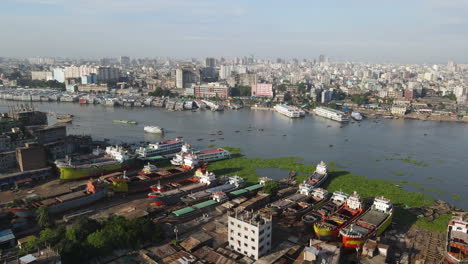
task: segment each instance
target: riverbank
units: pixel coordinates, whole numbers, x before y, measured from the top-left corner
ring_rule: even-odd
[[[411,185],[411,183],[385,180],[373,180],[363,176],[357,175],[336,167],[329,167],[329,177],[322,187],[331,192],[336,191],[343,191],[347,193],[358,192],[361,197],[365,198],[379,196],[384,196],[392,201],[395,207],[394,223],[396,224],[397,229],[408,229],[413,225],[429,231],[439,232],[443,232],[446,228],[447,223],[450,218],[450,214],[441,215],[431,221],[428,220],[424,217],[418,216],[420,209],[434,205],[435,199],[428,195],[421,192],[410,192],[403,189],[403,185]],[[242,155],[241,149],[237,148],[223,147],[233,153],[233,157],[228,160],[223,160],[209,164],[208,169],[218,175],[237,175],[243,177],[247,182],[252,183],[257,182],[260,176],[256,170],[269,168],[274,169],[279,169],[287,171],[294,171],[297,173],[296,180],[299,183],[308,177],[315,169],[315,164],[305,164],[301,163],[302,159],[297,157],[288,157],[268,159],[258,158],[248,158]]]

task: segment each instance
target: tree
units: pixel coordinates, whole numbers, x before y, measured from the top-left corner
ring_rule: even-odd
[[[51,223],[50,220],[48,209],[49,208],[45,205],[41,205],[37,210],[37,215],[36,220],[40,227],[41,226],[43,228],[49,227]]]
[[[41,231],[39,240],[41,244],[48,245],[54,245],[60,242],[60,241],[65,235],[65,227],[61,226],[55,229],[47,228]]]
[[[22,245],[20,252],[20,254],[26,254],[30,252],[35,251],[39,249],[39,239],[35,236],[33,235],[28,237],[26,243]]]
[[[263,192],[267,193],[268,194],[276,194],[277,190],[279,189],[279,185],[278,182],[272,180],[268,180],[270,181],[265,182],[264,189],[263,187]]]
[[[78,242],[80,242],[86,239],[88,235],[92,233],[101,228],[101,224],[97,221],[96,220],[85,217],[81,217],[73,224],[71,228],[67,229],[66,234],[66,238],[71,241]]]

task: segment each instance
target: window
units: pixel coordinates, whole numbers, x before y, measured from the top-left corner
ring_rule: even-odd
[[[247,235],[244,235],[244,238],[247,239],[248,239]]]
[[[241,235],[241,233],[238,233],[239,238]]]
[[[244,251],[244,254],[247,255],[247,251]]]
[[[248,228],[246,227],[243,228],[245,229],[243,230],[248,231]]]
[[[231,233],[234,233],[234,230],[230,230]]]
[[[262,246],[258,249],[261,251],[262,251],[264,247]]]
[[[267,246],[270,245],[270,242],[267,242]]]
[[[267,237],[270,237],[270,234],[268,234]]]
[[[240,228],[240,224],[238,224],[237,227]]]
[[[255,239],[253,238],[250,239],[252,240],[250,241],[255,242]]]
[[[253,246],[251,247],[253,251],[254,250],[257,249]]]
[[[234,240],[233,237],[230,237],[230,240]]]
[[[260,243],[263,242],[264,238],[262,237],[259,241]]]
[[[263,230],[259,232],[259,235],[262,235],[264,232],[264,230]]]
[[[270,229],[272,227],[268,226],[267,225],[267,229]]]
[[[248,246],[247,243],[244,243],[244,246],[247,247]]]
[[[242,250],[239,248],[237,248],[237,251],[240,252]]]

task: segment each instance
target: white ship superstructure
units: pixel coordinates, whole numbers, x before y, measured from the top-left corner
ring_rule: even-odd
[[[274,108],[277,112],[282,114],[291,118],[297,118],[301,117],[305,115],[305,112],[296,107],[283,104],[277,104],[279,105],[275,105]]]
[[[144,129],[145,132],[150,133],[156,133],[156,134],[160,133],[164,133],[164,132],[163,128],[161,128],[157,126],[145,126]]]
[[[318,107],[313,110],[316,115],[330,119],[335,121],[342,122],[347,122],[349,121],[349,117],[343,112],[338,110],[326,107],[321,107]]]
[[[158,143],[150,144],[145,147],[140,147],[134,152],[138,155],[142,157],[148,157],[167,154],[176,153],[180,151],[184,143],[183,139],[177,138],[176,139],[157,142]]]

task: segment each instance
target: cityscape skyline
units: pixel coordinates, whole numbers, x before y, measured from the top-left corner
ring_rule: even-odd
[[[468,57],[463,51],[468,44],[468,19],[464,15],[468,9],[468,2],[461,0],[439,1],[438,0],[383,3],[376,5],[367,0],[357,1],[333,1],[326,3],[299,1],[285,5],[278,1],[256,1],[252,3],[245,1],[166,1],[139,1],[135,3],[125,0],[112,1],[102,0],[95,3],[87,0],[72,1],[60,0],[7,0],[2,5],[0,21],[4,26],[3,36],[8,40],[0,44],[0,56],[9,57],[51,56],[64,57],[115,57],[123,54],[134,57],[174,57],[178,58],[201,57],[239,57],[250,53],[261,58],[314,58],[321,54],[329,54],[334,61],[355,61],[381,63],[446,63],[449,59],[466,64]]]

